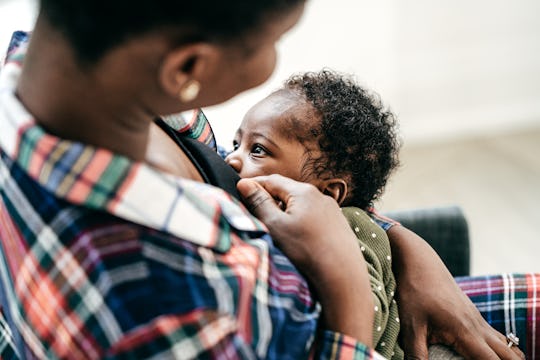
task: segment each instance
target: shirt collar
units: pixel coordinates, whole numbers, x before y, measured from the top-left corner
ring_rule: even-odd
[[[15,90],[21,70],[21,61],[7,62],[0,74],[0,145],[3,151],[28,173],[31,178],[56,196],[74,204],[104,211],[129,221],[167,232],[202,246],[214,248],[220,251],[226,251],[231,247],[230,226],[249,235],[253,233],[259,234],[267,229],[240,204],[225,192],[212,186],[183,179],[161,172],[141,162],[136,162],[107,150],[59,138],[45,132],[16,97]]]

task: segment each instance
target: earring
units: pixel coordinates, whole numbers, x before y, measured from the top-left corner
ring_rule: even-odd
[[[201,87],[200,83],[196,80],[193,80],[193,79],[186,82],[180,91],[178,97],[179,98],[181,102],[185,103],[190,102],[196,99],[199,93]]]

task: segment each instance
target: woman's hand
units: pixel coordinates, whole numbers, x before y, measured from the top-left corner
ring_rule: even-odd
[[[368,346],[372,345],[373,303],[366,265],[358,245],[356,237],[350,228],[338,205],[331,197],[323,195],[314,186],[296,181],[277,175],[241,180],[238,184],[238,189],[245,201],[246,206],[268,227],[275,243],[305,276],[315,289],[321,303],[325,328],[351,336]]]
[[[447,344],[467,359],[524,359],[523,353],[516,347],[508,348],[505,336],[493,329],[482,317],[474,305],[458,286],[436,253],[421,237],[401,226],[393,226],[388,232],[392,249],[393,266],[398,286],[398,300],[401,325],[401,342],[407,358],[414,359],[428,359],[427,344]]]

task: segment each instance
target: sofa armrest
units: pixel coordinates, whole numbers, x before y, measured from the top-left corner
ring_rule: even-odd
[[[384,215],[394,219],[426,240],[439,255],[453,276],[463,276],[470,275],[470,245],[468,225],[464,214],[462,210],[459,206],[447,206],[443,207],[424,208],[384,212]]]

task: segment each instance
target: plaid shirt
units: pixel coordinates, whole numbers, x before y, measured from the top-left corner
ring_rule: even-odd
[[[350,337],[317,328],[320,310],[305,281],[290,262],[273,244],[264,226],[226,193],[209,185],[179,179],[106,150],[51,136],[41,128],[13,94],[20,71],[21,56],[13,55],[20,61],[8,62],[0,74],[0,293],[5,317],[0,317],[0,354],[1,358],[82,359],[113,358],[252,358],[298,359],[307,357],[371,359],[381,357]]]
[[[526,273],[528,274],[504,274],[487,276],[467,277],[460,277],[456,278],[457,283],[465,293],[474,303],[484,318],[490,325],[503,334],[513,333],[520,338],[519,346],[528,360],[540,359],[540,274]]]

